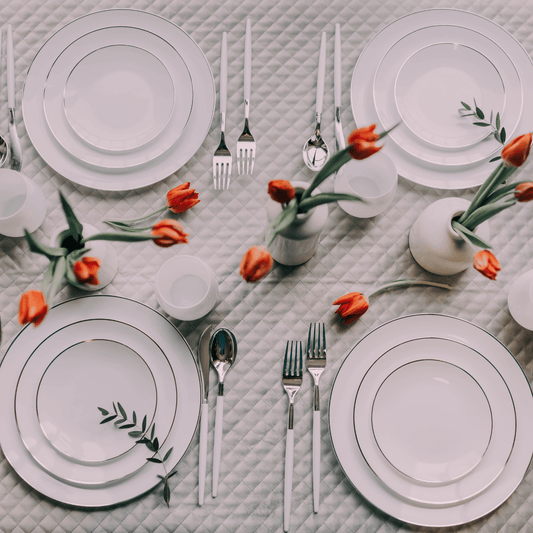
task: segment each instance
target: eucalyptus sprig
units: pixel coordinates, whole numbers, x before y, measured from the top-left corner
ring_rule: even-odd
[[[164,476],[158,475],[164,484],[163,496],[168,508],[171,494],[168,480],[178,472],[175,471],[168,473],[165,463],[169,458],[173,450],[172,446],[162,457],[159,440],[155,435],[155,423],[149,427],[147,424],[147,415],[144,416],[139,427],[137,413],[133,411],[130,419],[120,402],[113,402],[113,408],[112,412],[99,406],[98,409],[104,418],[99,424],[105,424],[113,421],[116,428],[123,430],[129,430],[128,435],[133,438],[138,439],[135,444],[143,444],[156,455],[145,459],[150,462],[162,465],[164,470]],[[150,431],[150,437],[147,436]]]
[[[462,115],[461,113],[461,117],[473,116],[477,121],[473,122],[473,125],[484,128],[490,127],[495,138],[501,145],[505,144],[506,138],[506,128],[501,126],[501,120],[500,113],[497,111],[495,118],[492,110],[490,114],[488,122],[485,114],[478,106],[475,99],[473,99],[474,103],[473,107],[462,101],[461,102],[463,109],[458,110],[463,114],[465,110],[470,112]],[[501,156],[497,156],[489,161],[493,162],[501,159]]]

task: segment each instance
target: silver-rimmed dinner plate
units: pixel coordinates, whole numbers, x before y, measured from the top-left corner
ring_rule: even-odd
[[[509,135],[513,134],[520,119],[523,106],[523,90],[520,78],[515,66],[507,55],[496,43],[480,33],[467,28],[450,25],[438,25],[419,29],[408,34],[397,41],[382,58],[374,77],[374,98],[375,108],[383,127],[387,129],[402,120],[408,109],[413,113],[424,104],[432,106],[437,109],[430,112],[425,125],[420,124],[418,136],[409,125],[409,121],[391,132],[391,140],[416,159],[438,165],[452,167],[456,169],[486,160],[502,147],[493,135],[485,135],[492,129],[475,126],[471,117],[461,117],[461,101],[468,100],[472,106],[474,97],[487,112],[493,111],[493,122],[498,111]],[[443,47],[452,49],[455,54],[462,50],[471,62],[476,58],[475,67],[471,67],[468,75],[463,72],[469,68],[463,63],[467,58],[455,59],[456,68],[452,70],[446,63],[453,61],[446,56],[430,69],[420,56],[429,55],[429,61],[435,61],[434,51]],[[456,85],[457,89],[441,92],[434,89],[435,98],[441,98],[440,102],[434,99],[431,103],[426,102],[429,83],[437,83],[441,77],[457,80],[462,75],[465,79]],[[439,129],[450,143],[453,138],[460,146],[443,148],[422,140],[421,135],[430,128],[435,134]],[[493,79],[491,83],[503,93],[500,104],[497,97],[489,100],[490,91],[483,91],[479,86],[486,87],[492,74]],[[404,115],[398,106],[403,104],[394,96],[403,79],[405,85],[409,85],[410,91],[405,90],[403,106]],[[483,142],[468,142],[469,131],[473,137],[469,140],[476,141],[478,135],[485,136]],[[470,76],[474,74],[483,79],[476,83]],[[408,76],[413,78],[411,83],[405,80]],[[445,142],[443,138],[434,142]],[[413,106],[413,99],[419,102]],[[424,63],[426,68],[421,72]],[[446,126],[445,117],[449,120]]]
[[[50,69],[43,92],[43,108],[49,129],[59,144],[75,159],[100,171],[123,171],[144,165],[163,154],[176,143],[190,119],[193,103],[193,86],[189,70],[181,55],[166,41],[153,33],[136,28],[116,26],[93,31],[78,38],[63,50]],[[98,98],[100,105],[95,101],[91,107],[96,109],[85,109],[92,94],[85,99],[68,99],[70,74],[87,57],[91,57],[95,54],[107,56],[110,70],[114,69],[123,77],[123,68],[115,65],[121,54],[114,58],[110,50],[136,50],[134,56],[143,53],[152,57],[168,70],[172,85],[167,90],[176,91],[175,103],[170,111],[169,119],[158,134],[135,149],[119,149],[121,136],[136,129],[141,133],[144,125],[153,123],[142,118],[149,114],[144,108],[150,109],[149,98],[128,121],[128,107],[135,107],[134,102],[127,102],[121,107],[112,104],[117,95],[113,93],[107,98]],[[107,139],[99,138],[101,146],[108,145],[108,150],[88,144],[87,140],[96,139],[87,131],[84,140],[78,135],[69,120],[67,102],[71,102],[70,109],[79,111],[78,124],[81,132],[83,116],[86,122],[108,121],[114,117],[113,124],[121,120],[116,114],[103,113],[103,108],[109,106],[119,110],[131,127],[126,127],[115,132],[111,124],[107,128]],[[90,130],[95,134],[102,129],[93,123]],[[145,87],[136,97],[150,92],[149,87]],[[105,79],[99,92],[103,93],[107,89]],[[142,44],[142,49],[130,43]],[[111,144],[113,132],[116,138]]]
[[[54,170],[75,183],[100,190],[131,190],[155,183],[174,173],[194,155],[204,140],[209,130],[213,116],[216,96],[213,75],[205,55],[192,38],[178,26],[160,16],[143,11],[127,9],[113,9],[88,14],[69,23],[47,40],[36,55],[29,68],[22,97],[22,108],[25,125],[31,141],[39,154]],[[194,94],[190,119],[176,142],[148,164],[128,168],[116,169],[112,172],[92,167],[79,161],[63,148],[49,130],[43,107],[43,93],[50,69],[55,61],[65,49],[79,38],[96,30],[118,26],[136,28],[140,31],[149,32],[158,36],[179,52],[186,64],[192,79]]]
[[[57,479],[39,465],[24,445],[17,428],[13,406],[16,384],[28,356],[48,337],[62,328],[79,321],[100,319],[121,321],[144,332],[157,343],[167,357],[175,377],[179,398],[177,411],[173,426],[160,452],[163,456],[173,447],[172,453],[166,462],[167,471],[171,471],[178,464],[190,445],[198,424],[201,399],[200,385],[201,379],[197,362],[189,346],[173,324],[153,309],[136,301],[111,295],[95,295],[66,301],[51,308],[43,322],[37,328],[31,325],[22,329],[8,349],[0,365],[0,415],[3,422],[3,430],[0,435],[0,445],[5,456],[19,476],[36,490],[53,499],[68,504],[83,507],[101,507],[127,501],[148,491],[162,481],[158,476],[164,473],[160,464],[149,463],[130,475],[114,483],[102,485],[89,485],[77,486]]]
[[[381,60],[396,42],[411,33],[425,28],[443,26],[461,27],[483,35],[501,48],[516,68],[523,88],[533,84],[533,64],[528,54],[513,36],[492,21],[473,13],[452,9],[431,9],[410,14],[394,21],[379,32],[370,40],[359,57],[352,76],[351,95],[352,110],[356,124],[360,127],[380,122],[374,103],[373,80]],[[477,186],[483,182],[491,171],[493,163],[488,164],[491,156],[474,163],[463,160],[463,166],[452,167],[448,165],[430,163],[424,160],[425,151],[432,147],[418,140],[414,153],[410,153],[392,139],[384,140],[387,152],[396,165],[399,175],[409,180],[426,186],[443,189],[459,189]],[[533,116],[533,102],[524,99],[521,115],[515,129],[516,135],[529,131]],[[399,127],[394,132],[413,136],[407,127]],[[450,156],[451,150],[442,150],[443,157],[442,162],[446,161],[444,155]],[[431,42],[417,43],[415,51]],[[487,56],[484,49],[479,50]]]
[[[495,481],[506,465],[514,445],[516,430],[516,417],[513,402],[507,386],[498,372],[488,360],[471,348],[452,340],[437,338],[423,338],[410,340],[393,347],[378,358],[365,374],[358,389],[354,405],[354,431],[363,456],[371,469],[384,484],[402,497],[422,505],[435,506],[450,506],[467,500],[479,494]]]
[[[24,367],[18,381],[15,397],[15,415],[22,440],[36,461],[49,472],[61,481],[80,484],[99,484],[117,481],[144,466],[150,454],[124,431],[114,429],[112,424],[100,425],[102,417],[98,407],[112,410],[113,402],[121,401],[131,412],[135,409],[140,423],[145,414],[149,424],[156,423],[160,443],[166,440],[176,417],[178,394],[173,369],[161,348],[141,330],[117,320],[91,319],[72,323],[54,332],[35,348]],[[156,394],[151,394],[150,377],[153,381]]]
[[[533,453],[533,430],[529,421],[533,406],[533,395],[528,381],[520,365],[503,344],[485,330],[471,323],[458,318],[435,314],[422,314],[401,317],[381,325],[366,335],[351,350],[340,367],[333,383],[329,409],[329,424],[335,454],[348,479],[362,496],[383,512],[410,524],[431,527],[445,527],[468,523],[489,513],[501,505],[518,487],[530,463]],[[366,373],[381,356],[395,346],[415,339],[433,337],[441,338],[461,343],[478,352],[496,369],[509,389],[516,411],[516,436],[512,451],[502,472],[483,492],[471,499],[454,505],[441,507],[429,507],[404,498],[392,490],[380,480],[369,466],[361,452],[354,430],[353,410],[358,389]]]

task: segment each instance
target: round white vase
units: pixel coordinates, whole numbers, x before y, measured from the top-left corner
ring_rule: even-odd
[[[315,253],[318,247],[321,233],[326,223],[328,215],[328,209],[327,204],[322,204],[302,214],[298,214],[294,222],[277,236],[268,248],[274,260],[283,265],[294,266],[307,262]],[[269,198],[266,208],[268,222],[270,222],[282,211],[282,204],[276,202]],[[296,188],[307,188],[310,184],[300,181],[295,181],[291,184]],[[312,196],[321,192],[318,188],[313,191]]]
[[[98,285],[85,284],[72,281],[67,279],[68,283],[82,290],[89,291],[98,291],[110,283],[114,278],[118,270],[118,256],[115,250],[108,241],[96,241],[90,241],[85,245],[89,250],[85,255],[89,257],[96,257],[101,261],[101,265],[98,271]],[[50,246],[59,246],[59,234],[68,228],[67,224],[57,229],[52,235],[50,241]],[[100,232],[97,228],[89,224],[83,223],[83,236],[86,238]]]
[[[477,249],[463,239],[452,227],[451,223],[453,219],[463,213],[470,206],[470,201],[460,198],[452,197],[438,200],[424,209],[412,226],[409,235],[409,248],[414,259],[424,269],[434,274],[441,275],[453,275],[465,270],[472,265],[474,255]],[[487,221],[477,227],[475,233],[485,240],[490,239],[490,229]]]

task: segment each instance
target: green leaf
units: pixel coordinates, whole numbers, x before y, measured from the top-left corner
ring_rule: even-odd
[[[164,462],[160,460],[160,459],[152,457],[148,458],[146,460],[153,463],[161,464]]]
[[[55,264],[52,279],[46,297],[47,300],[53,300],[65,275],[67,268],[67,259],[63,256],[58,258],[54,262]]]
[[[143,437],[144,438],[140,438],[142,439],[136,441],[137,444],[147,444],[145,443],[150,442],[149,440]]]
[[[495,157],[490,160],[489,161],[489,162],[493,162],[497,161],[501,159],[501,156],[497,156]]]
[[[153,445],[153,444],[150,440],[146,440],[144,443],[150,451],[155,452],[157,451]]]
[[[69,262],[73,263],[79,260],[80,260],[81,257],[89,252],[90,252],[90,248],[83,248],[81,249],[72,251],[69,255],[68,253],[67,260],[68,258]]]
[[[489,127],[490,125],[489,123],[481,122],[475,122],[472,124],[477,126],[484,127]]]
[[[130,429],[136,426],[135,424],[130,423],[128,424],[124,424],[124,425],[119,427],[119,429]]]
[[[506,132],[505,128],[502,128],[500,132],[500,137],[501,141],[499,141],[503,144],[505,143],[506,137]]]
[[[43,279],[41,283],[41,286],[43,294],[46,294],[52,279],[56,261],[55,259],[51,259],[49,263],[46,271],[43,277]]]
[[[462,106],[466,109],[469,110],[473,109],[467,104],[465,102],[461,101]]]
[[[138,437],[142,436],[142,432],[140,431],[131,431],[127,433],[129,434],[128,435],[134,438],[138,438]]]
[[[67,200],[60,191],[59,194],[62,207],[70,230],[70,234],[75,241],[75,242],[79,243],[82,238],[83,226],[79,221],[74,212],[72,208]]]
[[[107,416],[109,413],[106,409],[99,407],[98,408],[102,414],[102,415]]]
[[[359,197],[352,195],[348,194],[332,193],[319,193],[321,194],[314,195],[300,202],[299,209],[302,212],[306,212],[315,207],[324,204],[333,202],[346,200],[353,201],[363,201]]]
[[[166,476],[167,478],[168,479],[169,479],[175,475],[177,474],[177,470],[174,470],[174,471],[170,473]]]
[[[115,413],[118,414],[116,406],[114,401],[113,403],[113,408]]]
[[[482,110],[476,105],[476,106],[475,110],[478,117],[482,120],[486,117],[485,116]]]
[[[153,438],[153,444],[156,451],[160,450],[159,449],[159,442],[157,438],[157,436],[154,440]]]
[[[137,423],[137,416],[135,411],[134,410],[132,414],[132,419],[135,426]]]
[[[167,482],[165,480],[164,491],[164,499],[167,505],[168,508],[169,506],[171,494],[169,486]]]
[[[452,227],[459,233],[464,236],[466,240],[470,242],[475,246],[479,247],[483,249],[488,248],[488,249],[492,248],[490,244],[485,241],[480,237],[460,224],[456,221],[452,221]]]
[[[473,230],[482,223],[500,212],[510,207],[516,203],[516,200],[513,199],[500,203],[484,205],[475,210],[462,224],[468,229]]]
[[[142,426],[141,430],[144,432],[146,431],[147,420],[147,416],[146,415],[143,417]]]
[[[117,402],[118,410],[119,408],[120,413],[125,420],[128,418],[126,412],[120,403],[121,402]]]
[[[66,256],[68,252],[66,248],[56,247],[52,247],[40,244],[27,230],[24,230],[26,240],[29,246],[30,251],[46,256],[50,260],[56,257]]]
[[[155,432],[155,422],[152,426],[151,431],[151,435],[150,440],[153,441]]]
[[[497,130],[499,131],[500,129],[500,113],[498,112],[496,116],[496,120],[495,125]]]
[[[163,462],[166,462],[170,456],[173,450],[173,447],[169,449],[166,453],[163,459]]]
[[[120,419],[114,422],[117,426],[127,421],[126,419]]]
[[[298,205],[296,199],[293,199],[272,221],[270,225],[273,229],[268,245],[269,246],[273,241],[276,236],[285,229],[293,222],[297,215],[298,209]]]
[[[146,241],[155,239],[159,236],[153,236],[149,234],[145,233],[98,233],[81,240],[81,244],[85,244],[86,242],[98,240],[107,241],[136,242]]]
[[[112,415],[104,419],[100,422],[100,424],[104,424],[109,422],[113,420],[118,416],[116,415]]]

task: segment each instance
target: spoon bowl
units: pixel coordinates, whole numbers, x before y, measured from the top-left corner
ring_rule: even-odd
[[[0,135],[0,168],[4,167],[8,159],[9,153],[9,147],[8,140],[4,136]]]
[[[329,158],[330,153],[327,145],[320,133],[320,123],[317,122],[314,134],[304,143],[303,152],[303,158],[305,163],[308,168],[314,171],[318,171],[325,165]]]

